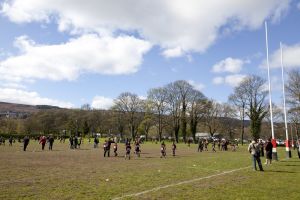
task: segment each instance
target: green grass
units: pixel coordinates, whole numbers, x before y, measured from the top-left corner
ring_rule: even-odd
[[[119,157],[103,158],[103,148],[93,149],[93,145],[86,142],[82,145],[80,150],[69,150],[68,143],[62,144],[55,140],[53,152],[46,150],[42,153],[40,145],[32,141],[27,152],[23,152],[19,143],[15,143],[13,147],[5,146],[0,146],[0,199],[110,199],[151,189],[157,187],[216,174],[238,168],[246,167],[251,165],[250,155],[246,150],[246,146],[238,148],[237,152],[196,152],[197,146],[193,144],[190,148],[183,144],[179,144],[176,157],[170,156],[171,145],[167,143],[167,159],[160,159],[160,145],[151,143],[143,144],[141,158],[136,158],[132,152],[132,160],[124,160],[124,145],[119,143]],[[293,152],[293,158],[285,161],[285,153],[283,148],[279,148],[279,157],[281,161],[275,163],[270,166],[265,167],[265,172],[257,172],[249,168],[231,173],[159,190],[134,197],[128,197],[124,199],[271,199],[300,199],[300,195],[297,184],[300,179],[300,160],[296,158],[296,152]]]

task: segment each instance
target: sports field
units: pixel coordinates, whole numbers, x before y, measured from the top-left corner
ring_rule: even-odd
[[[11,199],[131,199],[263,199],[300,199],[299,185],[300,177],[300,160],[295,156],[297,152],[293,151],[293,159],[285,160],[284,148],[278,148],[280,161],[266,167],[264,172],[252,171],[250,156],[246,149],[246,145],[238,148],[236,152],[224,152],[218,151],[214,153],[210,151],[198,153],[196,144],[189,147],[184,144],[177,145],[177,157],[171,157],[171,145],[167,143],[167,159],[160,158],[160,145],[151,143],[142,144],[142,153],[140,158],[136,158],[132,150],[132,160],[124,160],[124,144],[119,144],[119,157],[103,158],[103,148],[94,149],[92,144],[84,143],[80,149],[74,150],[69,149],[68,143],[63,144],[55,141],[53,151],[41,151],[40,144],[31,140],[27,152],[22,152],[22,143],[14,143],[12,147],[0,145],[0,199],[6,200]]]

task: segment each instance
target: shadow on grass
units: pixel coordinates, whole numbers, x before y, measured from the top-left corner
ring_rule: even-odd
[[[282,166],[300,166],[300,165],[287,164],[286,164],[284,165]]]
[[[286,173],[291,174],[300,173],[298,172],[291,171],[287,171],[275,170],[276,171],[273,170],[271,171],[263,171],[266,173]]]
[[[284,163],[293,162],[300,163],[300,158],[299,161],[291,160],[281,161],[279,161]]]

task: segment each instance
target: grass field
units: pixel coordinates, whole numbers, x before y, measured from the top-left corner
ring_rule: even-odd
[[[296,156],[296,152],[293,151],[293,158],[285,161],[285,153],[283,148],[278,148],[280,161],[274,163],[270,166],[264,166],[266,172],[252,171],[250,156],[246,149],[246,146],[238,148],[237,152],[218,152],[214,153],[210,151],[200,153],[196,152],[197,146],[193,144],[190,148],[183,144],[179,144],[176,157],[169,156],[171,144],[167,144],[167,159],[160,159],[160,144],[142,144],[142,153],[140,158],[136,158],[132,152],[132,160],[124,160],[124,145],[119,143],[119,157],[103,158],[103,148],[94,149],[92,144],[86,142],[82,145],[80,150],[73,150],[69,149],[68,143],[62,144],[55,140],[53,151],[41,151],[41,146],[31,140],[27,151],[23,153],[20,143],[14,143],[13,147],[0,145],[0,200],[13,199],[112,199],[121,197],[121,199],[250,199],[300,199],[299,185],[300,177],[300,160]],[[229,173],[224,173],[235,169],[240,169]],[[159,186],[167,186],[158,190]],[[130,195],[140,193],[138,196]]]

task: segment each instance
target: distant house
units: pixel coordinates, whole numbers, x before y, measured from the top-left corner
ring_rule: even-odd
[[[0,114],[0,118],[24,118],[28,117],[29,113],[23,112],[6,111],[1,111]]]
[[[208,139],[212,138],[210,133],[196,133],[195,136],[198,140],[199,138],[202,139]],[[214,133],[213,139],[214,138],[218,138],[222,135],[219,133]]]
[[[196,133],[195,136],[197,139],[208,139],[212,136],[208,133]]]

